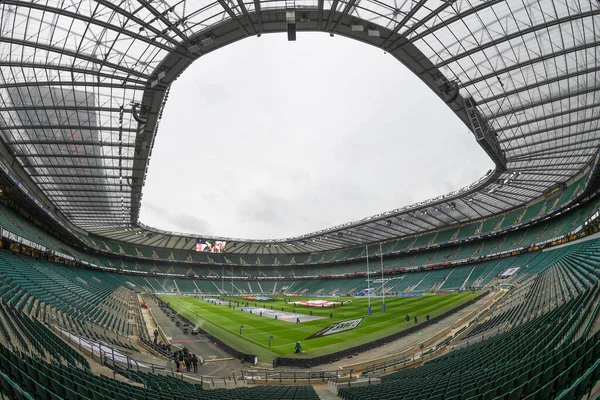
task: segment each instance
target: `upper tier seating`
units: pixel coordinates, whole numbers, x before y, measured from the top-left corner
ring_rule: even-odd
[[[187,250],[174,250],[141,246],[83,235],[78,235],[87,248],[98,250],[103,253],[93,254],[62,243],[54,237],[6,206],[0,203],[0,225],[19,236],[54,250],[97,265],[119,269],[180,274],[188,274],[190,265],[154,263],[153,259],[170,262],[181,261],[192,261],[205,264],[247,265],[262,266],[263,271],[252,268],[245,272],[249,276],[278,276],[289,272],[276,269],[277,265],[293,265],[303,263],[322,263],[335,260],[346,260],[367,255],[363,245],[356,248],[321,253],[288,255],[244,255],[204,253]],[[481,244],[464,243],[454,249],[442,248],[433,250],[429,253],[419,253],[418,257],[398,257],[396,264],[400,267],[408,267],[454,260],[460,260],[502,251],[508,251],[569,233],[597,210],[600,204],[599,198],[577,209],[517,232],[511,232],[481,240]],[[482,220],[467,223],[450,228],[392,240],[382,244],[383,253],[421,248],[494,232],[540,217],[567,204],[578,193],[585,181],[585,176],[569,185],[559,198],[543,199],[533,204]],[[328,271],[340,270],[332,273],[365,271],[364,263],[348,263],[344,266],[329,266]],[[195,266],[192,272],[202,276],[209,275],[209,269]],[[369,255],[379,254],[380,244],[369,245]],[[147,260],[118,259],[120,255],[145,258]]]

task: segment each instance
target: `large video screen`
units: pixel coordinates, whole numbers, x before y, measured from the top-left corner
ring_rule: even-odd
[[[218,253],[225,252],[226,248],[226,242],[222,241],[215,241],[211,242],[206,240],[201,239],[197,239],[195,250],[201,252],[205,252]]]

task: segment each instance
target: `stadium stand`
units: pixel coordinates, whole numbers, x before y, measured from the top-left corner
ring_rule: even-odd
[[[457,350],[426,363],[421,367],[399,372],[383,377],[380,385],[358,388],[344,388],[339,390],[340,397],[345,400],[378,399],[489,399],[503,398],[514,399],[542,399],[583,397],[600,378],[600,332],[591,330],[591,325],[596,317],[600,296],[600,286],[596,283],[586,289],[575,298],[546,313],[534,306],[533,310],[539,311],[539,316],[492,338],[466,348]]]
[[[529,235],[528,243],[523,242],[523,231],[507,233],[491,239],[485,239],[471,243],[451,246],[446,250],[433,250],[385,258],[384,269],[395,270],[396,275],[385,286],[386,294],[408,291],[455,290],[464,287],[481,287],[486,285],[499,273],[509,268],[522,267],[529,264],[541,265],[547,254],[534,252],[482,262],[471,261],[467,266],[431,270],[427,268],[422,272],[409,272],[406,268],[424,268],[433,260],[462,260],[470,254],[494,254],[500,250],[512,248],[506,244],[520,241],[519,245],[527,245],[553,237],[558,232],[567,233],[575,221],[580,221],[595,210],[597,203],[592,203],[539,225],[540,229],[535,229],[535,235]],[[198,279],[129,276],[128,280],[130,287],[119,279],[108,283],[113,290],[121,284],[125,289],[134,287],[162,293],[193,293],[210,295],[224,293],[245,294],[260,294],[281,293],[283,287],[288,294],[320,294],[325,295],[355,293],[366,287],[366,280],[359,275],[342,281],[328,280],[295,279],[288,281],[248,281],[211,279],[206,276],[220,276],[219,268],[212,272],[208,267],[171,264],[166,268],[159,264],[146,267],[143,260],[120,260],[127,269],[141,271],[187,275],[191,270]],[[65,277],[66,267],[56,268],[44,261],[32,262],[29,257],[18,256],[13,261],[11,253],[3,253],[0,258],[7,265],[7,260],[23,266],[18,279],[25,279],[29,285],[39,282],[42,276],[67,287],[74,283]],[[99,310],[96,315],[85,316],[104,328],[119,335],[126,335],[130,328],[119,314],[110,315]],[[353,275],[366,272],[366,262],[352,262],[345,264],[319,267],[319,276]],[[281,276],[277,270],[269,267],[254,268],[246,265],[245,270],[250,278],[273,276]],[[63,313],[61,299],[56,297],[61,318],[65,324],[81,333],[85,331],[70,314]],[[116,265],[104,256],[88,254],[81,259],[88,260],[97,256],[100,265],[110,267]],[[296,266],[292,273],[298,277],[314,274],[309,266]],[[91,279],[88,272],[81,272],[79,279],[89,285],[99,285],[98,281]],[[20,232],[30,232],[35,230],[27,220],[20,221]],[[120,314],[126,311],[123,302],[127,296],[127,292],[121,292]],[[518,277],[526,277],[528,271],[535,272],[533,268],[523,268]],[[9,279],[16,279],[14,271],[6,271],[5,276]],[[371,270],[381,269],[379,263],[371,263]],[[539,231],[546,232],[549,236],[541,236]],[[97,338],[93,332],[87,332],[93,338]],[[39,271],[43,274],[31,279]],[[226,275],[230,276],[230,270],[226,269]],[[533,228],[525,228],[528,233]],[[539,262],[533,262],[540,257]],[[56,285],[53,290],[57,292]]]
[[[318,264],[343,261],[366,256],[364,247],[348,250],[289,257],[284,255],[236,256],[155,248],[135,247],[128,243],[82,236],[81,238],[95,254],[90,253],[61,242],[5,205],[0,204],[0,224],[6,229],[24,238],[53,250],[96,265],[121,269],[168,273],[186,274],[189,268],[176,265],[162,266],[151,261],[178,261],[211,264],[241,265]],[[559,199],[537,201],[527,207],[485,220],[477,221],[454,228],[391,241],[383,245],[383,253],[411,251],[469,239],[474,240],[489,233],[510,230],[514,225],[541,219],[563,207],[570,201],[580,187],[584,178],[580,178],[567,187]],[[539,242],[568,232],[572,227],[598,207],[598,200],[581,209],[576,213],[571,213],[571,218],[556,218],[533,227],[525,233],[521,232],[519,236],[509,233],[490,239],[485,247],[464,244],[460,250],[448,252],[441,251],[417,258],[406,259],[401,256],[398,263],[405,267],[430,263],[469,258],[471,256],[489,254],[494,251],[506,251],[535,242]],[[369,254],[374,255],[379,253],[379,244],[369,247]],[[249,269],[250,276],[260,276],[257,269]],[[113,257],[128,257],[128,259],[117,259]],[[498,243],[499,238],[506,239]]]
[[[167,399],[172,400],[185,398],[225,400],[230,399],[252,400],[257,398],[311,400],[319,399],[312,386],[300,386],[286,387],[270,386],[247,388],[203,390],[201,385],[188,383],[171,377],[148,374],[121,372],[136,381],[144,383],[142,387],[123,382],[100,375],[96,375],[88,369],[59,363],[52,364],[22,353],[16,354],[0,344],[0,365],[3,375],[3,391],[18,398],[63,399],[113,399],[117,400],[136,399]]]
[[[456,290],[460,289],[464,287],[468,276],[475,270],[475,266],[467,266],[463,267],[457,267],[452,269],[436,289],[440,290]]]
[[[171,389],[176,390],[186,398],[211,399],[234,399],[251,400],[263,398],[276,399],[280,399],[315,400],[319,399],[312,386],[269,386],[249,388],[223,389],[219,389],[208,391],[203,391],[200,385],[196,384],[192,385],[173,377],[144,373],[118,370],[119,373],[129,378],[133,381],[138,382],[151,389],[159,391],[163,390],[168,391]]]
[[[79,335],[95,338],[109,344],[136,349],[125,343],[108,339],[100,335],[89,325],[91,321],[104,328],[120,331],[124,329],[120,320],[130,292],[118,284],[118,275],[64,266],[27,258],[4,251],[0,251],[3,268],[1,272],[0,334],[4,340],[0,342],[10,344],[11,349],[0,343],[0,360],[2,392],[14,398],[67,399],[113,399],[150,398],[163,399],[188,398],[211,399],[253,399],[263,396],[274,399],[284,399],[313,400],[318,398],[313,388],[308,386],[279,387],[275,386],[203,391],[201,386],[187,383],[177,379],[158,375],[118,371],[138,382],[143,381],[145,389],[92,373],[88,360],[64,342],[45,324],[71,329]]]
[[[110,274],[100,274],[96,271],[78,268],[75,274],[72,268],[47,261],[34,259],[28,256],[16,255],[10,252],[0,251],[0,281],[7,290],[2,297],[3,302],[19,308],[30,307],[35,316],[49,323],[55,323],[64,328],[92,339],[101,340],[133,350],[132,346],[119,339],[132,334],[132,327],[128,320],[130,292],[122,286]],[[110,336],[106,331],[114,333]]]
[[[593,239],[542,251],[536,245],[571,233],[596,210],[599,202],[590,202],[558,217],[516,230],[477,240],[384,257],[367,265],[366,260],[328,263],[340,257],[367,252],[351,250],[319,255],[320,264],[282,267],[246,265],[234,274],[232,268],[191,264],[181,265],[174,259],[167,264],[128,257],[117,260],[108,254],[92,253],[63,244],[25,219],[18,219],[4,207],[3,218],[17,231],[33,239],[40,239],[62,252],[81,256],[80,260],[96,266],[116,268],[111,270],[101,270],[77,263],[59,263],[31,254],[0,249],[0,344],[0,381],[3,393],[16,398],[165,398],[248,399],[264,396],[275,399],[318,399],[312,387],[284,386],[207,390],[175,378],[115,368],[116,372],[133,381],[128,383],[93,374],[87,359],[64,342],[57,333],[66,332],[131,353],[140,351],[131,342],[132,337],[166,359],[172,359],[170,348],[155,346],[146,330],[136,328],[144,323],[134,297],[139,292],[212,295],[233,294],[353,295],[370,285],[375,295],[414,294],[507,285],[510,289],[503,298],[456,335],[456,339],[438,345],[459,348],[418,368],[383,377],[381,385],[371,387],[342,389],[339,396],[346,399],[379,398],[537,398],[577,396],[587,391],[598,378],[597,358],[600,305],[599,270],[600,239]],[[486,222],[426,235],[411,242],[425,245],[476,233]],[[541,214],[545,203],[532,210],[526,208],[511,216],[515,221]],[[384,281],[378,276],[367,282],[366,270],[386,272]],[[537,344],[531,338],[541,333],[552,346]],[[499,275],[511,269],[514,273],[504,280]],[[123,274],[128,270],[147,273],[141,275]],[[490,360],[489,353],[498,354],[497,359]],[[413,382],[409,389],[403,389],[407,382]],[[517,352],[508,351],[512,343]]]
[[[479,260],[479,258],[501,253],[508,253],[563,236],[571,232],[598,209],[598,202],[592,202],[565,214],[522,230],[512,231],[488,238],[482,238],[472,242],[449,245],[432,250],[405,252],[399,255],[389,255],[384,258],[385,269],[411,268],[466,260]],[[143,259],[120,258],[116,259],[109,255],[93,254],[81,252],[83,260],[102,267],[133,271],[142,271],[151,273],[172,274],[183,276],[189,275],[201,277],[220,276],[221,268],[217,266],[213,269],[206,265],[191,264],[178,264],[172,260],[167,264],[160,262],[149,262]],[[335,264],[316,264],[316,266],[302,265],[295,265],[293,269],[287,268],[257,267],[250,264],[244,266],[241,270],[237,270],[236,275],[252,278],[269,276],[282,278],[295,276],[348,274],[366,272],[366,261],[337,260]],[[231,265],[225,268],[226,277],[231,275]],[[160,288],[160,283],[152,281],[152,285]],[[372,263],[372,270],[381,266]],[[240,293],[249,289],[239,288]],[[167,282],[171,290],[175,286]],[[211,294],[214,288],[206,288]],[[72,254],[76,250],[69,250]],[[263,261],[268,260],[263,256]],[[162,290],[169,291],[166,287]]]
[[[551,314],[564,321],[564,308],[587,315],[573,322],[574,330],[559,343],[563,346],[586,345],[599,330],[598,271],[600,240],[596,239],[542,251],[538,245],[564,243],[592,215],[597,212],[600,200],[593,200],[551,218],[520,227],[522,223],[541,217],[576,193],[574,189],[557,200],[543,201],[485,220],[388,242],[381,245],[384,256],[380,258],[379,245],[369,246],[368,253],[372,257],[367,264],[365,247],[331,252],[289,256],[262,256],[215,254],[208,255],[139,247],[110,240],[86,239],[94,245],[87,249],[64,243],[5,205],[0,204],[0,226],[19,236],[69,258],[59,263],[34,251],[22,251],[21,247],[7,246],[0,253],[0,343],[4,343],[0,381],[3,393],[20,398],[82,398],[119,398],[129,392],[141,398],[173,398],[247,399],[265,396],[275,399],[314,399],[316,395],[312,388],[295,387],[243,388],[207,391],[179,380],[141,372],[116,371],[144,388],[93,374],[87,359],[67,345],[56,333],[65,332],[133,354],[139,352],[132,337],[146,349],[170,361],[173,355],[171,349],[155,345],[146,329],[138,329],[144,322],[134,296],[139,292],[207,295],[232,295],[277,294],[324,296],[353,295],[370,286],[373,294],[390,296],[466,290],[507,285],[511,288],[503,298],[460,332],[452,343],[447,340],[435,347],[470,344],[469,348],[456,350],[439,359],[439,366],[463,353],[466,359],[477,361],[481,356],[481,370],[488,368],[481,385],[473,386],[479,379],[478,371],[447,373],[434,368],[435,360],[419,369],[425,373],[417,385],[430,382],[431,390],[400,393],[384,387],[409,381],[414,373],[407,371],[383,379],[381,386],[369,388],[382,398],[434,398],[445,390],[464,398],[475,393],[477,398],[535,396],[576,396],[597,380],[596,369],[575,365],[577,360],[565,365],[573,373],[563,382],[539,379],[534,387],[532,374],[526,383],[509,379],[500,383],[498,362],[483,365],[487,347],[479,343],[499,343],[503,336],[508,344],[516,332],[529,335],[535,330],[550,330],[543,323]],[[365,398],[368,389],[344,389],[339,394],[346,398]],[[520,365],[507,355],[505,369],[511,378]],[[515,272],[508,279],[501,279],[500,274],[508,270]],[[378,274],[368,281],[367,270]],[[546,370],[548,361],[539,361]]]

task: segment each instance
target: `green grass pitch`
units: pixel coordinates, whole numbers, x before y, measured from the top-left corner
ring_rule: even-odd
[[[238,350],[257,355],[260,362],[270,362],[277,356],[309,358],[328,354],[384,337],[414,326],[414,316],[417,315],[419,323],[425,321],[426,313],[434,317],[458,306],[472,299],[477,293],[467,292],[434,296],[385,298],[387,312],[382,312],[382,298],[371,298],[372,314],[367,316],[368,299],[347,298],[343,297],[326,298],[333,301],[352,301],[348,304],[334,308],[325,308],[296,306],[296,313],[309,315],[312,309],[313,315],[322,316],[327,318],[298,324],[268,318],[232,309],[225,305],[215,305],[191,296],[178,296],[166,295],[160,296],[163,301],[170,303],[171,307],[207,332]],[[361,324],[354,330],[306,340],[310,336],[333,323],[353,319],[365,316]],[[268,308],[272,306],[276,309],[292,312],[295,307],[291,304],[287,304],[281,296],[277,301],[257,302],[257,306]],[[301,341],[304,353],[293,354],[296,341]],[[289,297],[289,302],[316,298]],[[235,297],[224,297],[225,300],[242,301],[248,301]],[[405,317],[408,313],[412,320],[407,324]],[[274,336],[268,348],[269,335]],[[240,337],[240,325],[245,326]],[[249,305],[255,305],[251,300]]]

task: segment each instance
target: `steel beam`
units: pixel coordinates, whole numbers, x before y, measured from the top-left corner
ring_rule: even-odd
[[[9,127],[0,127],[0,130],[46,130],[46,129],[50,130],[54,129],[59,130],[78,130],[109,131],[118,132],[120,129],[121,131],[134,133],[138,131],[134,128],[128,128],[110,127],[96,126],[74,125],[64,125],[60,124],[58,125],[17,125]]]
[[[134,77],[129,74],[128,71],[124,71],[127,75],[118,75],[102,72],[98,70],[82,68],[71,65],[61,65],[50,62],[46,64],[45,63],[27,62],[28,61],[19,62],[0,60],[0,67],[6,67],[22,69],[28,69],[26,68],[45,70],[53,70],[67,72],[74,74],[84,74],[100,78],[113,79],[118,79],[124,82],[128,82],[140,84],[145,84],[146,79],[138,77]],[[113,86],[118,89],[121,86],[116,84]]]
[[[497,79],[497,77],[518,69],[552,59],[558,58],[572,53],[597,47],[598,43],[592,41],[552,53],[529,59],[527,59],[509,66],[479,77],[464,81],[463,82],[463,86],[471,85],[491,79]]]
[[[526,35],[558,25],[569,23],[576,20],[586,18],[591,18],[600,15],[600,9],[593,9],[589,11],[577,13],[570,13],[563,17],[552,20],[523,29],[514,32],[474,47],[471,49],[444,60],[440,63],[436,64],[435,68],[439,69],[440,68],[461,59],[483,51],[489,48],[495,47],[505,42],[515,39],[519,39]]]
[[[11,38],[0,36],[0,42],[42,50],[60,55],[62,54],[73,58],[82,60],[105,67],[119,71],[146,79],[150,79],[150,76],[144,73],[128,68],[124,67],[119,64],[111,63],[91,55],[87,55],[63,48],[60,48],[38,42],[32,42],[15,38]]]
[[[130,142],[102,142],[82,140],[16,140],[11,141],[6,141],[5,143],[10,146],[29,145],[56,145],[60,146],[77,145],[87,146],[104,147],[115,147],[134,148],[136,143]]]

